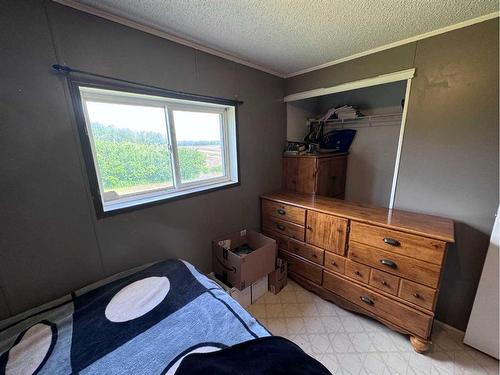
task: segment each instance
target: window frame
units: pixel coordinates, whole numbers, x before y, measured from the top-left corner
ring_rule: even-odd
[[[238,114],[238,102],[220,98],[205,97],[179,92],[150,88],[144,88],[134,84],[128,85],[105,82],[99,80],[68,77],[68,82],[85,164],[91,194],[97,218],[102,218],[164,203],[174,200],[187,198],[197,195],[241,185],[239,169]],[[86,106],[86,102],[89,98],[107,103],[140,105],[141,101],[147,106],[152,107],[154,103],[160,108],[164,108],[172,173],[172,187],[164,187],[138,194],[125,195],[116,201],[105,204],[99,168],[95,154],[95,146]],[[221,141],[224,176],[191,181],[181,183],[177,141],[175,137],[175,124],[172,119],[174,110],[209,113],[219,113],[221,120]],[[114,96],[107,93],[99,93],[98,90],[108,90],[115,91]]]
[[[179,181],[174,181],[174,186],[178,186],[177,191],[185,190],[202,185],[207,185],[207,182],[216,183],[223,183],[229,181],[231,178],[230,168],[231,164],[230,156],[227,149],[226,142],[229,142],[228,135],[228,118],[227,110],[220,107],[213,107],[213,109],[209,109],[205,106],[201,111],[200,106],[197,107],[189,105],[176,103],[171,103],[167,108],[168,125],[171,144],[171,158],[175,172],[173,173],[174,179],[179,178]],[[173,119],[173,111],[199,112],[202,113],[216,113],[220,115],[221,124],[221,145],[223,153],[223,165],[224,175],[220,177],[216,177],[203,180],[197,180],[183,183],[181,177],[179,161],[177,140],[175,132],[175,122]]]

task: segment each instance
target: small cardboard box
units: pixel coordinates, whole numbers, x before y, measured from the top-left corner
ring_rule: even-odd
[[[207,275],[210,279],[214,281],[223,288],[226,293],[227,293],[241,305],[242,307],[246,308],[251,305],[252,301],[251,294],[251,288],[250,286],[241,291],[234,287],[230,287],[217,278],[213,272]]]
[[[230,292],[230,296],[238,302],[242,307],[246,308],[251,305],[252,301],[251,300],[251,287],[248,287],[242,290],[241,291],[234,287],[232,287]]]
[[[274,294],[278,294],[287,284],[287,262],[282,259],[278,257],[276,264],[278,268],[272,272],[269,276],[269,291]]]
[[[213,253],[213,267],[215,275],[224,282],[236,287],[237,289],[242,290],[249,286],[256,281],[272,272],[275,268],[277,249],[276,241],[257,232],[250,230],[243,230],[239,232],[229,234],[213,241],[212,245]],[[240,247],[246,245],[253,251],[247,254],[237,254],[231,250]]]
[[[260,298],[268,291],[268,275],[266,275],[252,284],[251,287],[251,303],[253,304]]]

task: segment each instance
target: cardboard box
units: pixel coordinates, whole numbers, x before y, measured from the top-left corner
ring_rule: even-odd
[[[276,264],[278,268],[269,275],[269,291],[274,294],[278,294],[287,284],[287,262],[280,258],[278,258]]]
[[[242,230],[242,231],[226,235],[218,239],[214,240],[212,245],[213,251],[213,268],[216,276],[224,282],[240,290],[244,289],[261,278],[274,271],[275,267],[277,248],[276,241],[257,232],[250,230]],[[234,250],[247,245],[252,251],[247,254],[236,254]]]
[[[251,296],[251,286],[248,287],[241,291],[234,287],[231,287],[225,284],[215,276],[213,272],[207,275],[209,278],[215,282],[220,286],[234,299],[243,307],[246,308],[251,305],[252,301]]]
[[[234,287],[232,287],[230,292],[230,296],[238,302],[242,307],[246,308],[251,305],[252,301],[251,300],[251,287],[248,287],[242,290],[241,291]]]
[[[268,290],[268,275],[266,275],[252,284],[251,287],[251,301],[252,305],[254,303],[265,294]]]

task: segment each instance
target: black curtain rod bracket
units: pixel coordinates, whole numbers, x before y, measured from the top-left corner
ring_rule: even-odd
[[[69,73],[73,71],[74,70],[69,67],[64,65],[57,64],[53,64],[52,67],[52,69],[59,73]]]

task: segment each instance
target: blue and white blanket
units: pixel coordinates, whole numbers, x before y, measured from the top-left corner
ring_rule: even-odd
[[[0,325],[0,374],[135,374],[173,374],[186,354],[214,351],[259,337],[271,336],[269,332],[216,284],[200,273],[189,263],[178,260],[169,260],[148,266],[138,271],[120,275],[73,293],[70,299],[9,320]]]

